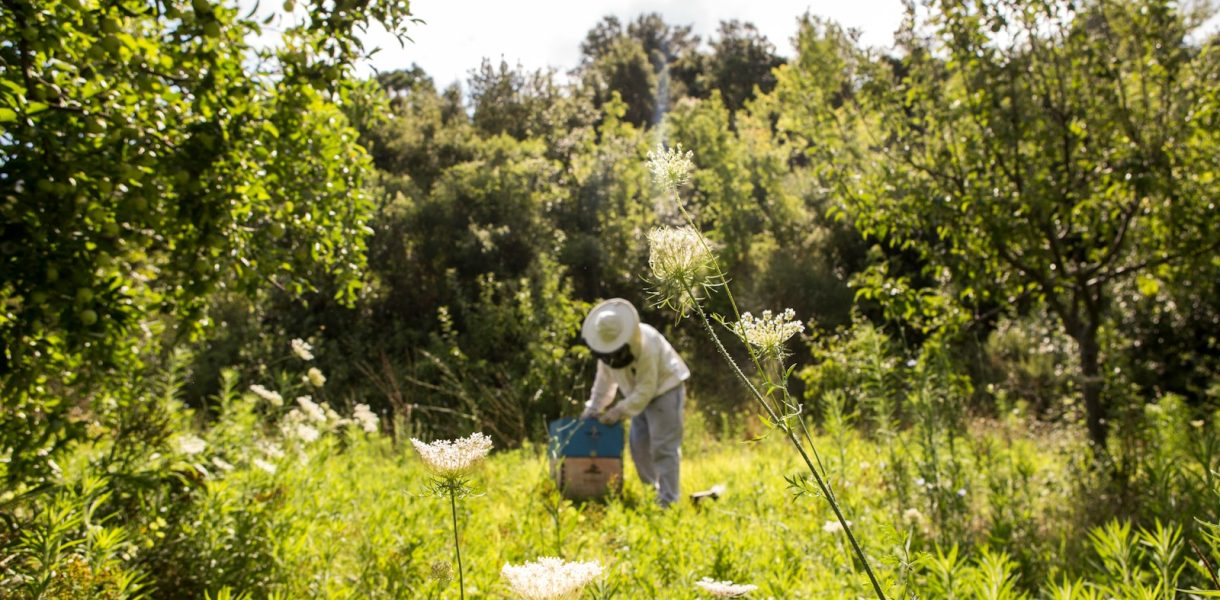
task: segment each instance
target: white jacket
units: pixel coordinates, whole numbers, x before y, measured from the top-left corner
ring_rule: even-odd
[[[632,354],[636,359],[624,369],[613,369],[598,359],[596,374],[587,406],[600,412],[612,403],[616,390],[622,390],[624,397],[621,404],[624,417],[632,417],[643,411],[652,399],[678,386],[688,379],[690,374],[688,367],[666,339],[652,326],[641,323],[639,327],[639,335],[630,342]]]

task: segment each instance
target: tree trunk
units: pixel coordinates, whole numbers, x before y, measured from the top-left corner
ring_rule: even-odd
[[[1078,344],[1082,381],[1082,389],[1086,414],[1087,427],[1090,440],[1095,446],[1094,453],[1099,456],[1105,453],[1108,433],[1108,403],[1102,398],[1103,384],[1101,373],[1100,356],[1098,336],[1099,320],[1090,318],[1081,327],[1075,337]]]

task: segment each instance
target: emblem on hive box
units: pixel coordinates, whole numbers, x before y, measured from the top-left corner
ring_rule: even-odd
[[[589,468],[585,470],[585,474],[592,474],[594,475],[599,474],[603,471],[598,467],[596,463],[590,463]]]

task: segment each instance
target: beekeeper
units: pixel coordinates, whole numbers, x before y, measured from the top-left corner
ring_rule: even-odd
[[[590,396],[581,418],[598,418],[603,424],[613,424],[625,419],[631,419],[629,442],[631,455],[641,480],[657,490],[659,503],[666,507],[679,498],[680,445],[683,433],[684,382],[689,378],[689,369],[667,340],[654,327],[640,322],[637,310],[627,299],[615,298],[600,303],[587,315],[582,328],[583,340],[597,359],[597,369]],[[617,391],[621,391],[623,397],[611,407]]]

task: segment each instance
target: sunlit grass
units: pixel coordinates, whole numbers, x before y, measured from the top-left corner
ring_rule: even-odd
[[[604,503],[577,505],[559,499],[548,477],[544,452],[533,446],[492,455],[480,471],[474,495],[458,505],[467,596],[508,597],[500,571],[505,562],[519,564],[546,555],[600,563],[606,568],[595,592],[615,597],[700,598],[697,582],[705,577],[758,584],[754,597],[815,597],[869,595],[871,587],[841,535],[823,527],[835,518],[826,503],[810,496],[795,497],[783,479],[802,470],[781,438],[775,436],[759,441],[692,439],[683,465],[685,494],[720,484],[728,491],[719,501],[682,502],[670,510],[657,509],[628,462],[623,494]],[[457,597],[457,577],[443,577],[453,552],[447,500],[424,493],[430,475],[405,447],[394,448],[388,439],[355,440],[342,452],[333,444],[318,445],[307,460],[284,467],[275,476],[250,469],[216,484],[218,495],[237,485],[276,505],[275,553],[291,575],[278,586],[284,596]],[[837,480],[839,500],[848,506],[884,581],[893,585],[901,573],[891,557],[908,535],[922,536],[921,525],[903,517],[908,507],[896,505],[885,478],[886,470],[873,443],[851,434],[842,457],[828,459],[827,470]],[[1032,455],[1038,477],[1062,477],[1062,467],[1050,445],[1019,439],[1009,451]],[[559,510],[549,513],[545,506],[558,502]]]

